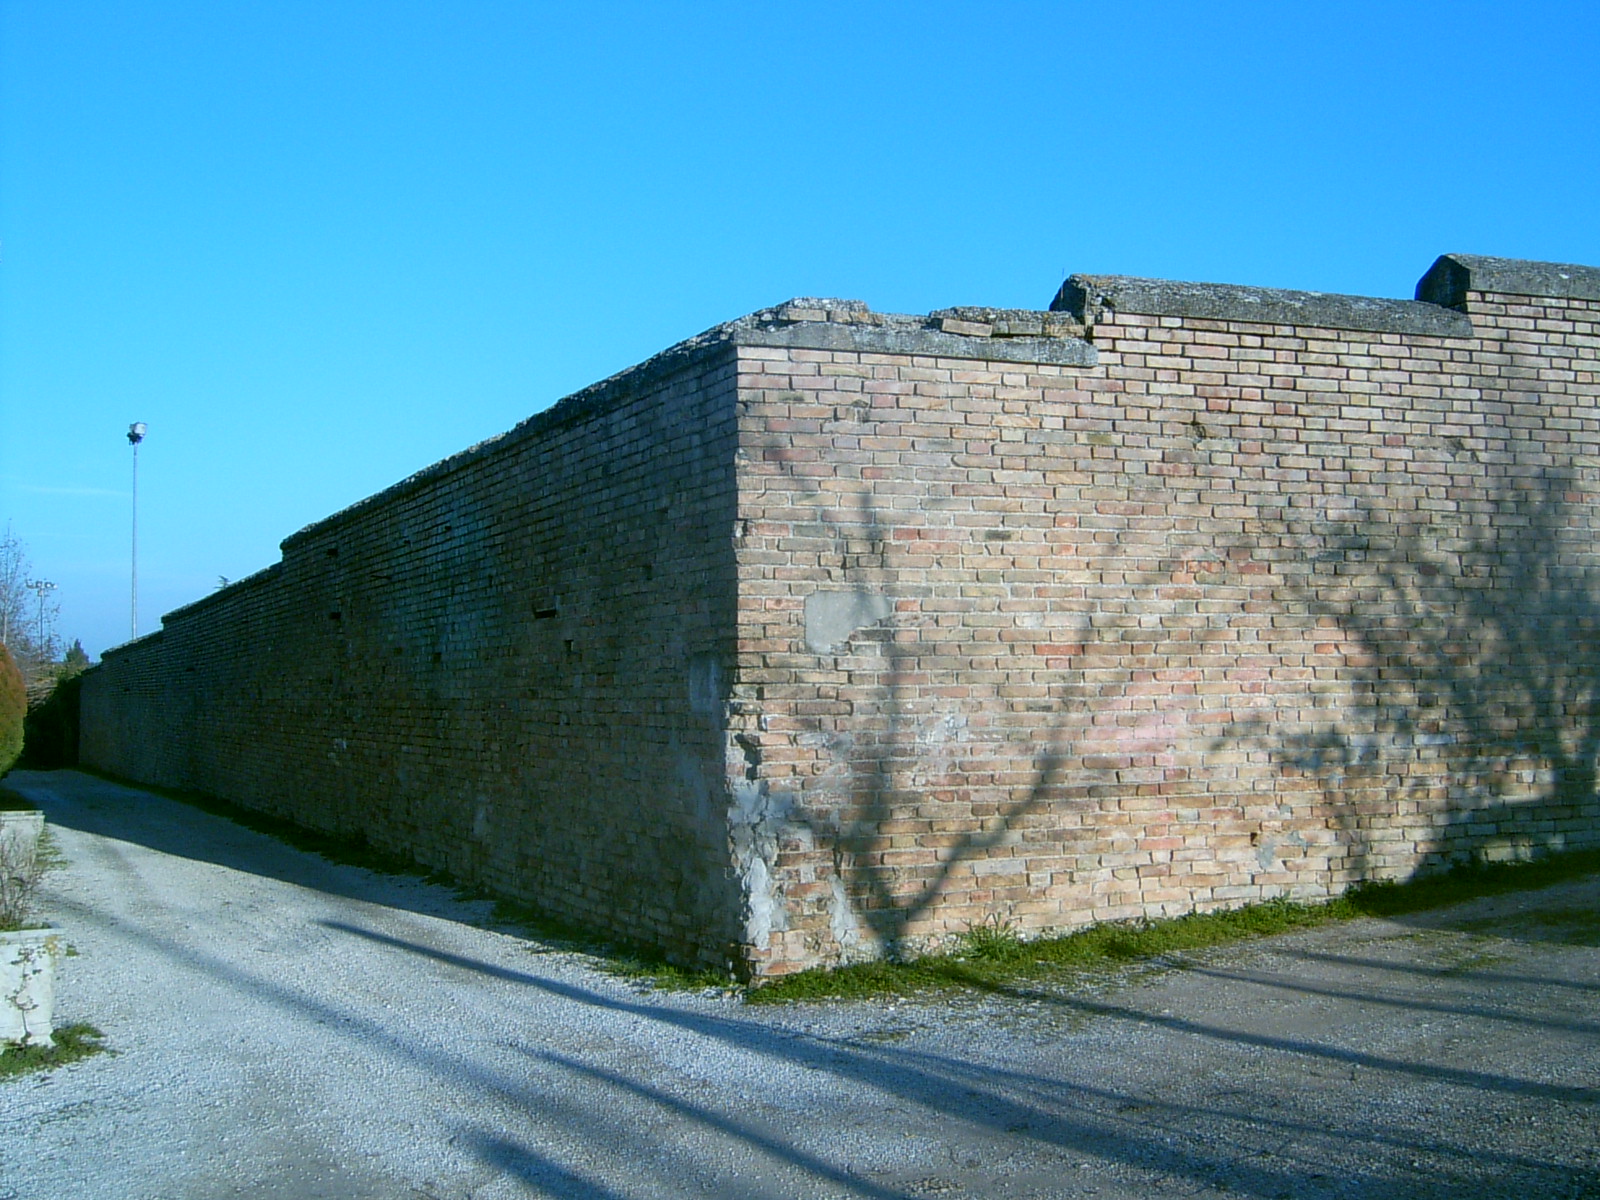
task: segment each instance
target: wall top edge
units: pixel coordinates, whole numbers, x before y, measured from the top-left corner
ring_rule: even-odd
[[[1440,256],[1416,285],[1416,299],[1450,307],[1461,306],[1469,292],[1506,294],[1553,298],[1600,300],[1600,267],[1460,254],[1446,254]]]
[[[639,363],[563,398],[505,432],[468,447],[401,480],[387,488],[308,525],[281,541],[279,550],[286,551],[352,519],[371,508],[377,507],[527,438],[556,429],[613,406],[730,344],[727,324],[689,338]]]
[[[1093,347],[1081,339],[1082,326],[1065,314],[996,308],[951,308],[920,316],[876,313],[859,300],[801,297],[718,325],[556,402],[506,432],[465,449],[290,535],[279,546],[285,552],[371,509],[512,444],[601,411],[724,349],[745,346],[931,355],[987,361],[1093,366],[1099,361]]]
[[[101,664],[105,663],[108,659],[115,658],[152,644],[160,642],[163,638],[163,630],[159,629],[152,632],[105,649],[101,653]]]
[[[282,563],[274,563],[260,570],[217,589],[210,593],[167,612],[162,618],[163,626],[171,625],[175,620],[184,620],[196,612],[210,607],[221,602],[226,598],[236,597],[249,589],[260,586],[273,580],[282,570]]]
[[[1064,283],[1052,303],[1051,310],[1070,313],[1089,327],[1106,311],[1148,315],[1455,338],[1472,338],[1473,326],[1468,315],[1427,300],[1403,300],[1236,285],[1173,281],[1109,275],[1073,275]]]
[[[970,308],[940,310],[925,317],[870,312],[864,305],[857,309],[831,309],[823,320],[810,315],[822,310],[798,310],[805,315],[797,319],[793,308],[782,306],[740,319],[727,327],[729,339],[734,345],[954,358],[975,361],[1045,364],[1091,367],[1098,364],[1097,350],[1083,338],[1081,326],[1060,314],[1014,310]]]

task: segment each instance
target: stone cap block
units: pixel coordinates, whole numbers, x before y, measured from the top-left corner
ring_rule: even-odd
[[[1146,315],[1464,338],[1474,335],[1470,320],[1463,314],[1434,303],[1245,286],[1174,281],[1103,275],[1073,275],[1064,283],[1051,305],[1052,311],[1069,313],[1090,328],[1104,310]]]
[[[1082,324],[1066,313],[1018,309],[1006,309],[978,306],[960,306],[934,310],[929,315],[929,319],[945,332],[964,332],[963,328],[951,327],[987,328],[988,332],[976,335],[1006,338],[1015,337],[1062,337],[1081,338],[1085,332]]]
[[[1097,350],[1084,339],[1061,337],[1023,337],[1005,338],[975,334],[962,329],[930,328],[922,318],[902,320],[886,314],[882,324],[817,322],[788,325],[735,325],[729,328],[728,340],[736,345],[902,355],[938,356],[979,361],[1049,364],[1088,367],[1098,363]]]
[[[883,323],[883,315],[872,312],[864,301],[834,298],[797,297],[754,315],[759,319],[781,322],[822,322],[876,325]]]
[[[1600,300],[1600,268],[1579,265],[1448,253],[1439,257],[1416,285],[1416,300],[1454,308],[1463,303],[1468,292],[1510,294],[1543,297]]]
[[[1092,366],[1098,362],[1097,351],[1084,339],[1082,326],[1063,314],[976,307],[941,309],[925,316],[871,312],[861,301],[801,298],[755,312],[720,328],[720,334],[735,345],[910,355],[930,355],[986,361]]]

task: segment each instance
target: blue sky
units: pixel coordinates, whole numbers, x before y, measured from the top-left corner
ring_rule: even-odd
[[[129,422],[149,423],[140,461],[140,631],[154,631],[162,613],[276,561],[280,539],[700,329],[795,295],[845,296],[904,313],[958,304],[1045,307],[1066,272],[1103,272],[1405,297],[1436,255],[1450,250],[1600,265],[1600,5],[1572,4],[611,4],[0,0],[0,511],[62,603],[58,632],[97,653],[129,636]]]

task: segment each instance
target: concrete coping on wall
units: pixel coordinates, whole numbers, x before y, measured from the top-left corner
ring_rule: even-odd
[[[250,575],[234,581],[208,594],[169,611],[162,619],[164,625],[191,617],[198,611],[237,597],[250,590],[271,583],[281,571],[282,563],[275,563]]]
[[[164,636],[164,629],[159,629],[143,634],[128,641],[103,650],[101,654],[101,663],[131,651],[161,642]],[[95,664],[88,667],[89,672],[98,669],[100,664]],[[163,624],[168,619],[164,615]]]
[[[1457,338],[1473,337],[1473,325],[1465,314],[1429,301],[1391,299],[1235,285],[1172,281],[1108,275],[1073,275],[1062,285],[1050,309],[1071,314],[1090,329],[1108,311],[1142,315]]]
[[[1416,285],[1416,300],[1454,308],[1464,303],[1469,292],[1508,294],[1535,297],[1600,300],[1600,268],[1578,265],[1460,254],[1447,254],[1439,257]]]
[[[1099,360],[1094,347],[1082,339],[1082,325],[1061,314],[996,308],[947,309],[923,316],[876,313],[862,301],[830,298],[797,298],[712,328],[565,398],[509,430],[432,465],[386,489],[297,531],[279,545],[283,552],[326,533],[361,514],[514,445],[605,410],[716,353],[743,346],[935,356],[970,360],[1093,367]],[[186,607],[190,608],[230,592],[236,585]],[[967,321],[962,316],[986,318]]]
[[[746,316],[723,327],[735,345],[959,358],[966,360],[1093,367],[1099,361],[1095,348],[1083,338],[1084,327],[1069,315],[1026,310],[973,307],[944,308],[923,316],[872,312],[862,301],[802,298]]]
[[[196,613],[226,600],[239,597],[242,593],[271,582],[282,570],[282,563],[274,563],[261,570],[169,611],[161,617],[163,628],[102,651],[102,661],[161,640],[166,626],[191,617]]]

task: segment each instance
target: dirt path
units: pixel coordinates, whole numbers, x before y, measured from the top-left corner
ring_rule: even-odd
[[[78,951],[63,963],[59,1020],[97,1023],[117,1053],[0,1086],[0,1200],[263,1197],[285,1200],[718,1197],[1258,1197],[1600,1197],[1600,879],[1398,922],[1362,921],[1188,958],[1182,967],[1096,991],[1044,991],[1021,998],[751,1010],[720,996],[641,994],[579,958],[471,924],[483,914],[435,887],[334,865],[173,802],[71,772],[11,775],[7,781],[45,806],[70,865],[52,876],[46,909]]]

